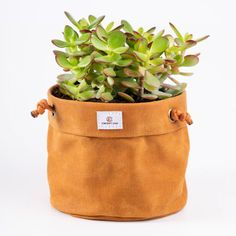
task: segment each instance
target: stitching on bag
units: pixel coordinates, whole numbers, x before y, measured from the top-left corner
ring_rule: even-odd
[[[58,132],[63,134],[76,136],[81,137],[93,138],[110,139],[122,139],[120,138],[124,139],[137,138],[153,136],[158,136],[165,135],[167,134],[176,132],[182,129],[187,129],[187,125],[185,125],[181,127],[171,130],[172,131],[156,134],[149,134],[148,136],[148,134],[132,136],[126,137],[128,136],[124,137],[120,136],[114,137],[108,137],[98,136],[94,136],[80,135],[67,132],[63,131],[59,130],[61,129],[56,128],[50,124],[48,125],[52,127],[51,128],[56,130]]]

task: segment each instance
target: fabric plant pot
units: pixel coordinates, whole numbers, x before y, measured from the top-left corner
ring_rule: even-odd
[[[78,217],[95,219],[125,221],[142,220],[160,217],[175,213],[182,209],[186,205],[187,193],[185,174],[189,151],[189,140],[186,122],[177,121],[173,122],[169,117],[171,109],[176,109],[186,112],[186,93],[165,100],[141,103],[114,103],[82,102],[58,98],[52,95],[53,86],[48,93],[48,103],[52,109],[48,114],[49,118],[48,139],[48,177],[52,206],[61,211]]]

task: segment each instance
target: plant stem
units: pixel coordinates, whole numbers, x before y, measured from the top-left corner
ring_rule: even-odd
[[[176,87],[175,86],[163,83],[161,86],[164,88],[171,89],[176,89]]]
[[[177,85],[179,85],[179,82],[174,78],[169,75],[168,74],[168,78]]]
[[[144,77],[143,76],[139,78],[139,84],[140,86],[139,91],[139,95],[141,99],[144,93]]]

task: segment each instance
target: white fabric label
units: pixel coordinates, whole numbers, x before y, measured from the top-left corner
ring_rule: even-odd
[[[108,130],[119,129],[123,129],[123,122],[122,115],[122,111],[97,111],[97,129],[100,130]]]

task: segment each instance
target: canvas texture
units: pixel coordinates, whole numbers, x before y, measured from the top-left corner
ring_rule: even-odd
[[[186,203],[187,193],[185,175],[189,151],[189,140],[187,128],[185,122],[171,122],[168,116],[169,109],[176,108],[186,111],[186,92],[178,96],[160,101],[130,104],[126,103],[112,103],[82,102],[57,98],[51,94],[52,87],[48,93],[48,103],[56,108],[54,113],[49,112],[48,145],[48,177],[52,206],[61,211],[79,217],[93,219],[125,221],[142,220],[165,216],[176,212],[183,208]],[[101,130],[97,129],[96,111],[121,111],[123,115],[123,129],[109,130]]]

